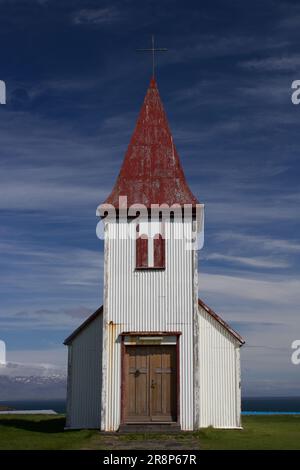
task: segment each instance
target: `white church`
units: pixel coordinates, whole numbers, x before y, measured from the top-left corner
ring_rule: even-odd
[[[218,428],[241,428],[240,348],[245,341],[234,330],[198,297],[198,261],[197,238],[202,227],[201,216],[203,207],[189,189],[172,137],[155,79],[152,78],[118,177],[110,195],[97,211],[104,224],[104,282],[103,305],[95,312],[65,340],[68,350],[67,415],[66,428],[96,428],[105,431],[148,429],[163,430],[179,429],[186,431],[211,426]]]

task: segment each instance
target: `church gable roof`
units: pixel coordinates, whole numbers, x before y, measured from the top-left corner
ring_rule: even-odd
[[[245,342],[241,336],[234,330],[218,315],[200,299],[198,299],[198,303],[199,307],[201,307],[210,315],[220,324],[222,325],[224,329],[228,331],[242,346]],[[65,339],[64,344],[67,345],[71,344],[77,335],[96,319],[99,315],[103,313],[103,306],[101,306],[91,315],[76,329]]]
[[[200,299],[198,299],[198,305],[201,307],[211,316],[221,325],[222,325],[225,330],[237,340],[242,346],[245,342],[241,336],[232,328],[218,315]]]
[[[66,345],[70,345],[76,336],[89,325],[93,322],[93,320],[97,318],[99,316],[98,315],[102,314],[103,310],[103,306],[101,306],[92,314],[77,328],[65,339],[63,344]]]
[[[180,161],[167,120],[155,79],[152,78],[137,120],[136,126],[130,141],[119,175],[112,191],[104,203],[110,204],[119,209],[119,196],[127,196],[127,207],[136,204],[142,204],[149,208],[153,204],[166,204],[170,205],[177,204],[181,205],[188,204],[195,206],[198,202],[196,198],[192,193],[186,181]]]

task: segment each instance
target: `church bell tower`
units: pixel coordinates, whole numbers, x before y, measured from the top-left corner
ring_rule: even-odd
[[[102,407],[101,426],[103,430],[112,431],[118,429],[120,425],[151,423],[169,424],[184,429],[194,429],[194,353],[193,340],[196,328],[194,319],[198,310],[198,287],[197,254],[195,246],[197,235],[197,213],[202,207],[188,186],[173,139],[159,93],[156,80],[152,77],[120,171],[112,191],[104,203],[98,209],[98,214],[102,216],[105,229],[103,329],[102,386]]]

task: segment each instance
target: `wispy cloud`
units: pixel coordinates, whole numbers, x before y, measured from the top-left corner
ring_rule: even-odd
[[[277,279],[261,279],[248,276],[241,277],[235,276],[224,275],[204,273],[200,271],[199,278],[200,293],[211,292],[222,295],[226,298],[231,297],[237,299],[243,299],[249,301],[257,301],[278,304],[283,306],[296,305],[300,305],[300,281],[297,279],[288,279],[284,277]]]
[[[223,254],[219,253],[212,253],[208,255],[207,254],[206,259],[211,260],[217,260],[229,262],[234,264],[238,264],[255,268],[265,268],[269,269],[278,268],[285,268],[289,266],[289,264],[287,261],[283,261],[271,259],[260,257],[248,257],[228,255]]]
[[[199,281],[199,295],[240,333],[247,342],[241,351],[242,356],[243,394],[283,394],[284,389],[288,390],[288,395],[300,390],[299,371],[291,362],[291,342],[298,337],[299,326],[300,285],[299,280],[276,275],[252,276],[243,274],[237,275],[222,275],[203,272],[200,268]],[[268,385],[264,386],[264,381],[268,382]],[[289,388],[283,384],[289,384]]]
[[[249,69],[265,71],[298,71],[300,64],[300,55],[295,55],[291,56],[269,57],[262,59],[254,59],[240,63],[240,66],[244,68]]]
[[[241,242],[245,246],[253,245],[262,249],[270,251],[279,250],[283,252],[300,253],[300,241],[295,240],[295,241],[287,239],[278,239],[270,237],[260,235],[256,234],[254,235],[235,232],[221,232],[216,236],[219,241],[231,240]]]
[[[72,16],[72,22],[76,25],[99,25],[110,24],[120,19],[120,13],[116,7],[104,7],[106,8],[88,9],[82,9],[73,13]]]
[[[214,35],[204,34],[202,35],[191,35],[187,37],[181,42],[177,42],[174,48],[169,51],[163,63],[167,63],[186,62],[199,59],[209,57],[211,58],[240,55],[241,53],[246,54],[257,51],[261,51],[261,45],[263,40],[265,50],[280,49],[285,47],[288,45],[288,41],[279,39],[275,41],[271,36],[262,38],[262,37],[246,35],[228,35],[224,36],[220,35]],[[192,44],[187,44],[189,42]]]
[[[36,350],[32,349],[18,349],[10,350],[8,347],[7,356],[7,361],[8,363],[6,367],[0,367],[0,376],[7,376],[11,377],[18,376],[27,377],[34,376],[40,376],[58,375],[58,376],[66,374],[67,350],[62,344],[59,349],[56,344],[56,348],[40,349]]]
[[[35,309],[34,307],[29,308],[18,311],[13,311],[9,312],[9,315],[1,312],[0,317],[2,332],[4,332],[13,328],[15,332],[22,331],[26,332],[31,331],[66,331],[65,335],[66,335],[78,326],[94,312],[101,305],[89,306],[78,306],[73,303],[73,307],[52,309],[42,308]]]
[[[279,30],[283,30],[291,34],[295,29],[299,31],[300,19],[300,8],[298,2],[287,3],[285,2],[279,2],[279,8],[280,14],[279,19],[276,24],[276,25]]]
[[[75,248],[68,244],[54,247],[49,243],[43,245],[36,243],[29,243],[24,240],[21,245],[16,242],[4,242],[0,247],[2,269],[0,273],[0,292],[8,296],[10,292],[14,292],[14,308],[7,306],[3,301],[0,316],[2,328],[8,328],[17,322],[19,327],[34,328],[36,329],[47,326],[58,329],[64,328],[68,325],[76,325],[76,318],[87,316],[98,307],[101,301],[101,290],[103,270],[103,253],[100,247],[100,242],[94,234],[95,244],[100,251],[80,248]]]
[[[62,344],[59,348],[57,344],[55,348],[35,349],[10,349],[8,343],[7,348],[7,361],[15,363],[21,363],[31,365],[37,364],[42,365],[49,364],[58,365],[62,367],[65,372],[67,350]]]
[[[128,138],[125,120],[120,116],[115,116],[115,120],[119,119],[118,132],[118,138],[115,137],[115,130],[108,120],[103,120],[103,125],[99,121],[99,132],[94,136],[85,136],[69,126],[28,112],[18,112],[14,113],[9,111],[6,115],[0,130],[1,146],[0,199],[0,209],[13,210],[25,210],[62,211],[66,213],[72,207],[89,207],[92,212],[110,191],[113,180],[117,175],[117,168],[116,163],[121,159],[126,148]],[[107,186],[100,185],[95,165],[98,160],[107,162],[98,167],[103,179],[107,181]]]

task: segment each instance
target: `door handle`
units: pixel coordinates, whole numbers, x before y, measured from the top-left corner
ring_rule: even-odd
[[[151,384],[151,388],[154,389],[156,385],[155,381],[152,379]]]

